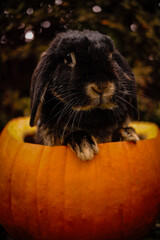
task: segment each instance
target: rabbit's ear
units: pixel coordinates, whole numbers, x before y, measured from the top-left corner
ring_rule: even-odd
[[[33,74],[31,84],[31,111],[30,126],[35,126],[40,116],[42,106],[44,99],[45,94],[47,90],[51,79],[55,69],[58,63],[55,52],[58,43],[61,39],[61,34],[58,34],[52,42],[48,50],[42,54],[41,58]]]
[[[47,90],[49,82],[48,76],[47,63],[48,63],[47,54],[44,53],[39,62],[32,76],[31,87],[31,111],[30,126],[32,126],[36,125],[40,115],[41,109],[45,94]]]

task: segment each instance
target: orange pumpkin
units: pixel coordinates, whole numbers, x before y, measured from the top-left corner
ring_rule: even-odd
[[[29,118],[19,118],[13,120],[7,124],[2,133],[0,139],[0,221],[9,233],[14,239],[33,240],[113,240],[138,239],[148,233],[160,212],[160,132],[157,126],[151,123],[135,123],[134,125],[139,133],[148,133],[149,139],[140,141],[136,144],[129,142],[117,142],[113,143],[99,144],[100,152],[93,160],[85,162],[79,160],[73,152],[66,146],[51,147],[28,143],[24,143],[23,139],[26,134],[31,134],[35,129],[29,127]]]

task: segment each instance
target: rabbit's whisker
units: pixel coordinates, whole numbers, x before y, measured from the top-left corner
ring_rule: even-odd
[[[135,98],[136,98],[136,94],[133,94],[133,92],[125,91],[123,91],[119,90],[119,93],[123,94],[125,96],[131,96]]]
[[[76,97],[76,93],[73,93],[69,91],[68,92],[66,91],[63,92],[59,91],[60,92],[52,90],[53,95],[61,101],[63,102],[72,97],[72,98],[75,97]]]
[[[137,113],[137,109],[129,102],[123,98],[119,96],[117,96],[118,99],[123,102],[128,104],[129,106],[135,110],[136,110]]]
[[[56,114],[57,115],[53,115],[52,114],[55,109],[59,106],[58,105],[62,104],[60,100],[56,105],[55,104],[51,111],[48,117],[47,123],[58,115],[61,111],[60,109]],[[57,98],[55,97],[53,98],[52,99],[52,100],[56,99],[57,101]],[[53,118],[50,118],[51,116],[52,115],[52,117]],[[49,102],[49,101],[48,100],[48,102]]]
[[[118,109],[114,108],[116,109],[113,109],[113,112],[117,120],[120,121],[120,118]]]
[[[73,131],[74,127],[74,123],[78,114],[79,113],[72,110],[70,115],[69,116],[68,120],[64,128],[62,135],[62,140],[64,137],[64,135],[68,126],[72,119],[72,124],[71,128]],[[78,103],[77,101],[76,104]],[[73,115],[73,119],[72,117]]]
[[[73,110],[71,108],[72,105],[75,101],[74,97],[73,99],[66,104],[61,111],[61,112],[56,123],[57,127],[59,124],[59,123],[63,116],[67,115],[68,111],[70,113],[71,112],[72,114]]]
[[[137,99],[144,100],[149,100],[154,102],[158,102],[152,98],[148,96],[146,96],[139,94],[140,93],[135,94],[131,91],[126,90],[128,91],[126,93],[124,90],[124,92],[120,90],[118,91],[121,93],[122,93],[127,96],[131,96],[136,98],[137,97],[139,98]]]
[[[45,105],[51,102],[52,101],[58,99],[54,96],[52,96],[52,98],[46,101],[44,101],[43,105]]]
[[[62,140],[64,137],[64,135],[68,126],[71,121],[72,121],[71,131],[72,130],[73,131],[75,127],[74,124],[75,126],[76,119],[79,115],[79,112],[78,111],[74,111],[72,110],[70,115],[69,116],[68,120],[64,127],[64,129],[62,135]],[[75,105],[79,103],[80,102],[78,101],[73,104]]]
[[[59,105],[63,103],[60,101],[54,106],[54,109],[53,107],[50,113],[48,118],[47,123],[52,120],[61,113],[62,113],[62,110],[64,109],[61,109],[55,114],[54,115],[52,114],[53,112],[58,106]],[[67,108],[67,106],[64,107]],[[57,98],[56,97],[56,99],[57,99]],[[69,108],[69,110],[70,110],[70,109]],[[52,115],[52,118],[51,116]],[[51,117],[51,118],[50,119],[50,117]]]
[[[64,139],[64,136],[66,131],[69,124],[72,119],[72,117],[74,114],[73,110],[69,116],[68,120],[64,127],[64,129],[62,135],[62,139]]]
[[[74,129],[74,125],[76,121],[77,116],[79,115],[79,111],[77,111],[75,112],[74,110],[75,115],[76,116],[74,116],[71,129],[73,130]],[[79,102],[79,101],[75,104],[77,105]]]

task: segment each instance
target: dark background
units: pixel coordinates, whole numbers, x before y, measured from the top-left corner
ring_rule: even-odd
[[[32,0],[23,1],[13,0],[6,1],[1,0],[0,3],[0,89],[0,130],[4,126],[9,119],[17,116],[30,114],[30,101],[29,97],[30,83],[31,76],[41,53],[48,47],[48,45],[57,32],[62,31],[69,28],[81,30],[85,28],[96,30],[111,36],[114,40],[116,45],[124,56],[127,58],[134,72],[137,84],[137,88],[139,108],[139,120],[152,121],[160,125],[160,44],[160,1],[154,0],[141,0],[137,1],[127,0],[92,0],[88,1],[84,0],[77,1],[73,0],[38,1]],[[28,34],[35,39],[27,39]]]
[[[129,0],[78,0],[63,0],[44,1],[28,0],[24,1],[12,0],[1,0],[0,3],[0,131],[7,122],[14,117],[26,115],[30,115],[30,100],[29,96],[31,76],[41,53],[48,47],[48,45],[57,32],[69,29],[77,29],[82,30],[85,28],[99,31],[112,37],[120,51],[128,60],[134,72],[137,84],[138,103],[139,111],[139,120],[150,121],[154,122],[160,125],[160,1],[154,0],[141,0],[137,1]],[[160,239],[159,227],[156,227],[147,239]],[[0,239],[10,239],[4,231],[0,229]]]

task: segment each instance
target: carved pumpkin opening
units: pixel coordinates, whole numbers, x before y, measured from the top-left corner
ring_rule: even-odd
[[[24,137],[24,142],[31,143],[35,143],[35,141],[34,134],[26,134]]]
[[[135,129],[138,135],[141,140],[148,139],[156,138],[157,134],[158,134],[158,130],[159,130],[157,125],[153,123],[147,122],[133,122],[129,125],[135,128]],[[24,142],[31,143],[35,143],[35,136],[36,128],[33,128],[33,132],[31,129],[28,124],[28,126],[24,126],[26,127],[26,132],[24,136],[23,137]],[[27,120],[27,119],[28,118],[24,119]]]

